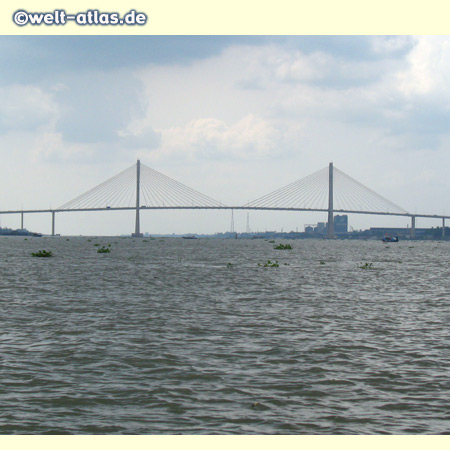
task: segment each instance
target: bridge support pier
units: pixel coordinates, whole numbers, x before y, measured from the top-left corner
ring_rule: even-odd
[[[24,214],[22,210],[21,215],[21,228],[23,231],[24,227]]]
[[[415,231],[415,221],[416,217],[415,216],[411,216],[411,223],[410,234],[410,238],[414,239],[416,235]]]
[[[329,163],[329,192],[328,213],[327,236],[327,238],[334,238],[334,227],[333,206],[333,162]]]
[[[136,187],[136,212],[135,231],[136,232],[132,233],[132,237],[143,237],[143,235],[140,231],[140,160],[137,160]]]
[[[52,211],[52,236],[55,236],[55,211]]]
[[[442,238],[445,238],[445,218],[442,218]]]

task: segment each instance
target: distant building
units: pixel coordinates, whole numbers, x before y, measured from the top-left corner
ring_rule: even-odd
[[[347,233],[348,231],[348,216],[346,215],[336,215],[334,218],[334,232],[337,233]]]
[[[379,237],[383,237],[387,235],[393,237],[393,236],[406,237],[410,237],[411,233],[411,228],[398,228],[376,227],[370,227],[370,233],[375,236]],[[432,229],[425,228],[415,228],[415,233],[416,237],[423,236]]]
[[[319,222],[314,229],[315,234],[316,233],[323,234],[326,232],[326,223],[324,222]]]
[[[327,233],[328,225],[326,222],[320,222],[316,224],[305,224],[304,232],[308,234],[323,235]],[[334,233],[348,233],[348,215],[335,215],[334,218]]]

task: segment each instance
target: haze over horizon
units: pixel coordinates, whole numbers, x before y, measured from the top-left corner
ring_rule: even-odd
[[[449,192],[448,161],[450,90],[450,37],[440,36],[14,36],[1,36],[0,56],[4,69],[0,75],[0,141],[3,149],[0,173],[3,193],[0,210],[57,207],[132,165],[137,158],[150,167],[227,205],[242,205],[327,166],[331,160],[341,170],[412,213],[450,214],[445,194]],[[153,233],[210,233],[230,230],[230,211],[147,211],[141,215],[141,231]],[[120,234],[133,232],[134,213],[103,213],[68,213],[57,215],[56,233],[64,234]],[[250,226],[255,232],[266,229],[303,230],[304,224],[327,220],[325,214],[307,213],[250,212]],[[408,219],[351,215],[348,222],[356,229],[372,226],[406,226]],[[50,214],[25,216],[25,228],[46,233],[51,230]],[[235,212],[235,231],[246,231],[246,212]],[[0,226],[18,228],[21,217],[2,215]],[[441,226],[439,221],[417,220],[416,226]]]

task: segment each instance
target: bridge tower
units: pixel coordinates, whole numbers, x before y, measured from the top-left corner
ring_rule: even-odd
[[[329,164],[329,183],[328,212],[327,238],[334,238],[334,229],[333,206],[333,164],[331,161]]]
[[[135,231],[136,232],[132,233],[132,237],[143,237],[143,235],[140,231],[140,161],[138,158],[136,168],[137,171],[136,174],[136,214]]]
[[[415,216],[411,216],[411,223],[410,234],[410,238],[414,239],[416,236],[416,218]]]

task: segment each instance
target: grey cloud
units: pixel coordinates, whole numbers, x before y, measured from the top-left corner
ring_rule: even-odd
[[[145,65],[152,64],[190,63],[196,60],[203,59],[219,53],[226,47],[234,43],[239,44],[256,45],[264,41],[264,37],[249,36],[91,36],[1,36],[0,41],[0,66],[9,68],[0,72],[0,84],[19,83],[31,83],[73,72],[83,72],[87,70],[114,70],[125,66],[131,69]]]
[[[92,143],[116,141],[119,130],[126,126],[133,116],[142,114],[145,108],[140,82],[128,73],[119,71],[110,73],[102,72],[89,72],[63,80],[67,88],[55,93],[55,97],[61,105],[62,114],[55,128],[63,134],[64,139],[73,142]]]
[[[13,85],[4,88],[0,88],[0,133],[22,130],[28,132],[50,127],[52,123],[56,120],[58,112],[58,107],[51,94],[35,86],[23,85]]]

